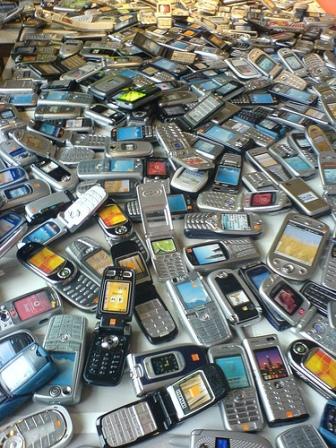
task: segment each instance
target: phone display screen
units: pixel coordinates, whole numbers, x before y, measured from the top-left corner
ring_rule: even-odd
[[[302,227],[289,223],[285,228],[283,233],[275,249],[275,254],[278,254],[308,266],[312,266],[314,262],[317,253],[322,239],[322,235],[314,232],[308,228]]]
[[[31,318],[47,312],[51,310],[56,306],[56,302],[50,300],[46,292],[42,291],[37,293],[29,295],[18,300],[14,302],[14,306],[17,313],[21,321],[27,320]]]
[[[13,346],[13,345],[10,341],[6,340],[4,342],[0,343],[0,366],[1,368],[12,359],[14,358],[17,352],[16,351]]]
[[[116,265],[122,268],[126,269],[130,269],[134,270],[136,275],[136,279],[139,280],[149,275],[147,268],[143,260],[139,254],[133,254],[133,255],[122,257],[116,259]]]
[[[167,165],[165,161],[154,161],[148,160],[146,166],[147,175],[150,176],[167,176]]]
[[[287,370],[279,350],[277,347],[269,347],[271,348],[259,349],[255,350],[254,353],[258,366],[259,370],[264,381],[267,381],[289,377],[288,376]]]
[[[29,258],[27,262],[33,266],[44,274],[49,275],[53,273],[63,265],[66,261],[65,259],[45,247],[39,251]]]
[[[8,233],[15,229],[16,225],[15,223],[5,217],[0,217],[0,239]]]
[[[129,179],[123,179],[119,180],[113,180],[105,181],[104,183],[104,187],[105,191],[109,194],[116,193],[129,193],[130,191],[130,183]]]
[[[302,64],[300,62],[297,57],[293,56],[289,56],[285,58],[287,63],[291,68],[293,70],[301,69],[302,68]]]
[[[250,222],[249,220],[249,216],[245,214],[237,214],[226,213],[222,214],[221,222],[222,222],[223,229],[228,230],[235,230],[240,231],[251,230]]]
[[[287,96],[293,99],[298,102],[302,102],[304,103],[311,102],[314,97],[310,93],[293,88],[289,88],[286,93],[286,97]]]
[[[274,101],[272,95],[268,93],[251,93],[250,95],[250,99],[253,105],[254,104],[273,104]]]
[[[200,409],[211,402],[213,398],[212,394],[208,386],[205,381],[205,379],[201,373],[197,372],[186,379],[182,380],[178,385],[174,385],[173,387],[184,414],[187,415]]]
[[[187,255],[189,253],[193,255],[193,259],[194,258],[198,265],[205,265],[209,264],[216,263],[227,260],[227,257],[223,247],[218,243],[210,243],[199,246],[196,246],[192,248],[187,248],[186,251]]]
[[[74,378],[76,373],[75,369],[76,365],[75,363],[76,353],[74,352],[51,352],[50,354],[52,359],[55,363],[57,367],[58,373],[57,375],[53,377],[50,383],[47,383],[51,386],[54,385],[63,386],[67,386],[74,387]]]
[[[211,153],[216,149],[216,145],[213,144],[209,142],[207,142],[203,140],[198,140],[191,146],[194,148],[204,152],[212,154]]]
[[[203,307],[211,301],[210,297],[200,279],[196,278],[195,280],[189,280],[183,281],[175,285],[179,293],[180,297],[183,302],[184,306],[187,310],[191,310],[196,308]]]
[[[258,291],[260,287],[264,280],[265,280],[269,277],[270,273],[266,268],[261,267],[254,270],[251,272],[247,272],[247,274],[250,280],[255,287]]]
[[[278,163],[271,155],[266,152],[265,153],[259,154],[254,156],[258,163],[259,162],[262,167],[267,168],[278,164]]]
[[[25,244],[29,242],[36,242],[42,244],[46,243],[48,241],[59,233],[61,229],[59,227],[56,223],[52,222],[46,222],[39,227],[30,234],[24,237],[23,241]]]
[[[104,297],[102,311],[113,313],[127,313],[129,306],[129,302],[131,289],[131,285],[129,281],[115,280],[107,280],[105,286]]]
[[[155,375],[169,374],[170,373],[177,372],[181,369],[180,368],[178,361],[174,353],[167,353],[167,354],[160,356],[155,356],[151,357],[150,361]]]
[[[128,90],[123,92],[123,91],[115,96],[114,97],[115,100],[129,103],[133,103],[147,96],[146,93],[140,91],[132,90]]]
[[[297,171],[300,172],[300,171],[304,171],[312,169],[308,162],[307,162],[302,158],[299,156],[295,156],[286,159],[286,163],[291,167]]]
[[[127,223],[128,221],[127,217],[125,216],[119,206],[115,204],[111,204],[102,208],[98,213],[99,218],[102,220],[103,224],[107,227],[112,227],[121,225]]]
[[[217,170],[215,178],[215,182],[220,183],[236,186],[238,185],[240,176],[240,169],[236,167],[232,167],[220,165]]]
[[[169,239],[158,240],[154,241],[151,243],[153,251],[155,255],[160,254],[160,255],[168,253],[172,253],[176,252],[176,247],[175,243],[173,239],[169,238]]]
[[[332,389],[336,389],[336,361],[326,352],[321,348],[317,348],[312,351],[304,362],[304,366]]]
[[[247,76],[254,76],[259,73],[254,68],[254,67],[249,64],[246,60],[240,59],[235,59],[231,60],[231,63],[242,75]]]
[[[12,182],[14,179],[15,181],[15,175],[14,175],[12,170],[11,169],[7,169],[2,172],[0,172],[0,184],[4,184]]]
[[[135,168],[135,161],[130,159],[121,159],[117,160],[114,159],[110,160],[110,168],[111,172],[133,172]]]
[[[24,148],[20,147],[16,148],[12,150],[9,150],[8,152],[10,156],[15,158],[16,157],[26,157],[30,155]]]
[[[53,100],[51,101],[58,100],[66,100],[68,95],[68,93],[67,92],[59,91],[49,91],[46,96],[47,101],[48,100]]]
[[[177,65],[173,62],[167,59],[160,59],[153,62],[152,65],[160,69],[161,69],[173,72],[176,71],[177,67]]]
[[[65,177],[68,178],[70,177],[70,173],[54,162],[52,161],[45,163],[41,163],[39,166],[42,171],[48,174],[52,177],[57,181],[62,181]]]
[[[304,300],[298,295],[294,289],[286,285],[281,287],[281,284],[275,293],[272,298],[288,315],[292,315],[296,313],[302,304]]]
[[[215,448],[231,448],[231,446],[230,439],[226,438],[221,438],[216,437],[215,440]]]
[[[215,359],[215,363],[220,367],[224,374],[228,382],[229,386],[231,390],[245,388],[250,386],[250,384],[245,366],[243,359],[241,355],[232,355],[230,356],[220,357]]]
[[[117,141],[134,140],[144,139],[143,138],[142,126],[131,126],[129,127],[122,127],[117,129],[116,137]]]
[[[215,125],[211,127],[204,133],[204,136],[219,142],[220,143],[225,143],[231,140],[235,137],[235,133],[231,132],[231,131],[220,126]]]
[[[169,208],[172,214],[173,213],[185,213],[189,210],[188,209],[187,203],[183,194],[178,194],[174,195],[171,195],[167,196]]]
[[[9,103],[15,105],[32,105],[33,103],[33,94],[25,94],[20,95],[15,95],[10,98]]]
[[[229,82],[225,84],[218,89],[217,88],[217,93],[220,93],[221,95],[225,95],[237,89],[237,85]]]
[[[39,129],[41,132],[47,134],[51,136],[58,137],[62,130],[59,128],[48,123],[42,123]]]
[[[1,379],[1,383],[5,385],[9,392],[13,392],[21,386],[26,382],[36,373],[36,369],[32,363],[23,355],[14,360],[9,366],[2,371],[0,375]]]
[[[256,62],[256,63],[260,68],[262,70],[265,72],[269,73],[275,66],[276,65],[274,61],[272,61],[272,59],[264,55],[262,55]]]
[[[26,185],[22,185],[22,186],[10,188],[10,189],[5,190],[5,194],[8,199],[16,199],[22,197],[31,193],[31,189],[27,186]]]
[[[0,118],[3,119],[7,120],[11,119],[15,117],[15,115],[11,109],[6,109],[8,110],[4,110],[0,112]]]
[[[219,87],[219,84],[214,81],[210,80],[208,81],[199,83],[199,87],[200,86],[202,90],[206,91],[210,91],[215,89]]]
[[[270,206],[274,204],[275,194],[273,193],[253,193],[251,196],[250,202],[251,206],[260,207],[266,206]]]
[[[108,266],[112,266],[112,259],[110,254],[106,251],[102,249],[99,250],[86,258],[85,261],[96,273],[102,276],[104,271]]]

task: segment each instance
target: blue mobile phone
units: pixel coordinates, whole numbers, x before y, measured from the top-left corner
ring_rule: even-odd
[[[9,212],[1,215],[0,216],[0,244],[7,240],[10,236],[14,233],[25,223],[25,219],[21,216],[19,214],[11,212]]]
[[[22,168],[18,167],[11,167],[4,169],[0,170],[0,189],[6,188],[16,183],[23,181],[27,179],[27,175],[26,171]]]

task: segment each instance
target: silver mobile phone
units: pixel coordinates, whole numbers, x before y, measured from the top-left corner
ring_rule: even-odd
[[[219,430],[212,430],[194,429],[191,434],[191,441],[190,448],[231,448],[272,448],[272,446],[268,440],[260,436],[253,434],[246,434],[239,432],[235,432]]]
[[[219,269],[210,273],[207,278],[207,282],[211,290],[224,312],[225,316],[232,326],[244,327],[255,323],[261,319],[261,307],[249,288],[242,278],[238,274],[237,272],[229,269]]]
[[[6,140],[0,144],[0,157],[10,165],[16,166],[27,167],[33,163],[38,159],[34,153],[27,150],[13,140]]]
[[[125,178],[142,180],[143,174],[143,164],[141,159],[137,158],[132,158],[124,159],[120,158],[107,158],[99,160],[95,160],[83,161],[78,164],[77,173],[79,178],[85,180],[95,179],[99,180],[110,179],[118,179]]]
[[[275,191],[272,189],[269,190],[259,191],[248,193],[244,193],[243,200],[243,208],[245,212],[276,212],[283,209],[283,208],[290,207],[292,203],[284,192],[279,191]]]
[[[200,211],[206,211],[229,212],[236,212],[241,211],[242,207],[242,195],[227,192],[207,190],[201,192],[197,197],[196,204]]]
[[[152,143],[144,141],[127,141],[125,142],[122,141],[118,142],[111,142],[110,146],[105,148],[105,158],[117,158],[122,157],[129,158],[138,158],[150,156],[153,154],[153,147]]]
[[[255,432],[263,429],[264,421],[251,368],[245,351],[241,346],[234,344],[223,344],[214,346],[209,348],[208,353],[209,361],[218,365],[222,370],[228,382],[230,390],[226,396],[219,404],[224,422],[224,427],[230,431]]]
[[[326,255],[321,266],[322,270],[321,284],[326,287],[332,290],[336,289],[336,244],[335,233],[328,246]]]
[[[324,131],[318,126],[314,124],[307,127],[305,131],[305,135],[307,139],[311,145],[313,149],[318,155],[323,152],[331,152],[334,150],[332,144]]]
[[[40,157],[38,161],[31,165],[31,170],[33,175],[37,178],[46,181],[55,191],[73,190],[76,186],[79,180],[76,174],[69,170],[66,166],[59,162],[53,159]]]
[[[38,199],[49,195],[51,191],[49,184],[41,180],[36,180],[32,179],[22,183],[16,184],[13,186],[0,190],[0,211],[11,209],[21,208],[26,205],[26,204]]]
[[[59,373],[51,381],[36,392],[33,397],[34,401],[39,401],[50,404],[64,404],[69,405],[79,403],[81,396],[81,388],[82,384],[81,379],[85,355],[85,337],[87,321],[85,317],[74,315],[66,315],[62,314],[54,317],[50,320],[46,335],[44,339],[43,346],[48,352],[54,362],[59,369]]]
[[[208,181],[209,177],[208,170],[199,171],[195,171],[185,168],[181,166],[175,172],[171,180],[170,185],[178,190],[189,193],[196,193],[202,189]]]
[[[163,186],[155,183],[146,183],[137,186],[137,192],[144,233],[154,268],[160,280],[164,280],[182,277],[188,273],[181,253],[178,249],[174,237],[174,229],[166,193]],[[150,220],[150,216],[155,213],[157,216],[161,215],[162,219],[153,221]]]
[[[258,249],[253,240],[249,238],[239,238],[235,239],[228,239],[208,241],[184,247],[183,252],[188,269],[194,271],[206,272],[215,269],[231,267],[236,267],[241,264],[248,263],[259,258],[260,256]]]
[[[275,183],[272,182],[271,178],[261,171],[255,171],[244,174],[242,177],[242,181],[245,186],[252,192],[257,192],[261,191],[268,190],[278,191],[278,188]],[[245,192],[244,196],[247,194]]]
[[[17,129],[11,132],[11,136],[16,143],[28,151],[32,152],[42,157],[55,157],[57,149],[50,140],[43,136],[26,130],[26,129]]]
[[[283,70],[281,65],[277,64],[274,60],[263,51],[257,48],[253,48],[248,55],[248,60],[265,76],[269,77],[273,79]]]
[[[313,190],[310,187],[305,181],[300,178],[294,178],[284,182],[280,182],[279,186],[289,197],[302,212],[307,215],[311,217],[319,217],[330,213],[330,207],[328,203],[320,196]]]
[[[34,112],[34,119],[43,121],[48,120],[76,119],[77,117],[81,116],[81,108],[77,106],[59,105],[37,105]]]
[[[231,331],[218,302],[211,293],[210,290],[199,273],[194,272],[182,278],[167,281],[166,286],[174,305],[177,309],[181,321],[193,338],[196,343],[209,347],[209,346],[225,342],[232,337]]]
[[[5,425],[0,428],[0,436],[3,446],[11,446],[19,444],[26,446],[42,445],[42,441],[45,440],[48,448],[65,448],[71,441],[73,434],[73,426],[71,418],[67,410],[62,406],[53,405],[43,409],[40,411],[20,417],[13,421]]]
[[[48,91],[45,91],[40,94],[37,105],[53,105],[60,106],[60,105],[85,108],[89,107],[92,102],[93,98],[91,95],[83,93],[52,90]]]
[[[335,176],[336,170],[336,155],[335,150],[331,152],[323,152],[319,154],[318,159],[318,166],[321,182],[325,193],[333,195],[336,194],[336,180]]]
[[[304,420],[309,417],[300,390],[292,372],[290,366],[282,353],[277,336],[273,334],[244,339],[243,345],[247,352],[263,407],[269,426],[276,426]]]
[[[289,71],[295,74],[300,77],[305,77],[307,74],[306,68],[301,60],[293,50],[286,48],[282,48],[277,51],[277,53],[281,61]]]
[[[247,150],[245,154],[248,161],[249,161],[268,176],[277,186],[280,182],[289,180],[291,176],[289,175],[280,163],[276,160],[271,155],[266,148],[253,148],[255,149]]]
[[[328,240],[329,232],[329,228],[324,222],[293,212],[286,216],[278,233],[267,255],[267,264],[278,274],[290,279],[298,281],[302,281],[311,277],[315,271],[319,259]]]
[[[306,448],[309,446],[316,448],[328,448],[328,446],[325,442],[322,437],[314,426],[310,425],[298,425],[283,432],[277,436],[276,441],[276,448]]]

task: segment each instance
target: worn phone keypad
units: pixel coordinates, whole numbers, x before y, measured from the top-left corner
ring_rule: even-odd
[[[241,210],[241,201],[240,196],[231,193],[211,191],[206,191],[199,194],[197,200],[197,205],[200,210],[206,210],[225,212],[233,212]]]
[[[286,448],[290,447],[301,448],[323,448],[326,446],[323,442],[322,438],[314,427],[310,425],[302,425],[286,431],[280,435],[277,439],[277,443],[280,448]]]
[[[259,406],[256,397],[255,391],[242,390],[240,394],[234,398],[230,403],[228,399],[223,401],[229,425],[234,425],[247,423],[251,423],[260,420],[261,416],[260,415]]]
[[[94,310],[97,305],[98,301],[99,287],[96,283],[92,282],[89,277],[82,273],[81,273],[69,284],[58,284],[56,289],[70,301],[75,303],[77,306],[86,310]]]
[[[85,327],[83,324],[83,317],[74,315],[66,315],[62,314],[54,317],[50,322],[43,346],[47,351],[78,351],[79,345],[83,342]]]
[[[173,332],[176,327],[175,323],[169,312],[161,303],[158,299],[153,299],[140,304],[135,306],[135,311],[137,312],[139,319],[145,330],[150,336],[154,338],[161,337],[165,336]]]

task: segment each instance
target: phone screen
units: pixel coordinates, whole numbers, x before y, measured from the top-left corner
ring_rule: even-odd
[[[312,166],[302,158],[299,156],[293,156],[295,157],[290,157],[286,159],[286,163],[291,167],[297,171],[300,172],[300,171],[304,171],[312,169]]]
[[[0,218],[0,239],[10,232],[14,229],[16,228],[17,224],[10,219],[5,216],[1,217]]]
[[[210,297],[199,278],[192,280],[187,280],[176,284],[176,287],[179,293],[181,299],[186,309],[189,310],[205,306],[205,305],[211,301]]]
[[[14,348],[14,344],[11,342],[7,340],[3,341],[5,342],[0,343],[0,366],[1,368],[16,356],[17,352]]]
[[[322,234],[314,233],[310,228],[302,227],[289,223],[287,224],[275,249],[274,253],[299,262],[308,266],[312,266],[319,248],[322,238]]]
[[[70,177],[70,173],[54,162],[52,161],[48,161],[50,162],[42,162],[39,166],[41,170],[52,177],[57,181],[61,181],[69,178]]]
[[[267,381],[289,377],[288,376],[287,370],[279,350],[277,347],[269,347],[271,348],[259,349],[255,350],[254,353],[258,366],[261,375],[264,381]]]
[[[230,439],[226,438],[216,437],[215,440],[215,448],[231,448],[231,444]]]
[[[108,194],[117,193],[129,193],[130,191],[130,183],[129,179],[124,179],[120,180],[116,180],[104,181],[104,185],[103,186],[105,190]]]
[[[129,303],[130,295],[131,285],[129,281],[116,280],[108,280],[105,285],[104,298],[103,302],[102,311],[113,313],[127,313],[129,307]]]
[[[224,230],[229,230],[246,231],[251,230],[251,227],[249,217],[247,214],[239,214],[223,213],[222,216],[221,220],[222,224]]]
[[[292,315],[296,313],[299,309],[303,302],[303,299],[298,295],[294,289],[286,285],[281,287],[281,285],[274,294],[272,298],[288,315]]]
[[[4,368],[0,375],[1,377],[1,383],[5,385],[9,392],[12,392],[21,386],[26,382],[36,373],[36,369],[32,363],[23,354],[13,361],[9,366]]]
[[[326,352],[321,348],[317,348],[312,351],[304,362],[304,366],[312,373],[317,376],[320,380],[326,384],[332,389],[336,389],[336,361]]]
[[[160,69],[166,70],[171,72],[175,72],[178,66],[174,62],[169,60],[170,59],[160,59],[153,62],[152,61],[152,65]]]
[[[15,117],[15,115],[11,109],[7,109],[0,112],[0,118],[3,119],[7,120],[11,119]]]
[[[54,308],[56,305],[56,301],[51,301],[45,291],[40,292],[28,295],[27,296],[17,300],[14,303],[14,307],[21,321],[27,320],[31,318],[47,312]]]
[[[119,206],[115,204],[111,204],[102,208],[98,213],[99,218],[102,220],[103,224],[107,227],[112,227],[121,225],[127,223],[128,221],[127,217],[125,216]]]
[[[133,172],[135,169],[135,161],[131,159],[121,159],[115,160],[117,159],[113,159],[111,160],[110,161],[110,170],[113,172]]]
[[[254,104],[273,104],[274,101],[272,95],[268,93],[251,93],[250,95],[250,99],[253,105]]]
[[[24,196],[27,195],[33,191],[27,186],[25,185],[21,185],[23,186],[15,187],[11,188],[4,191],[4,193],[8,200],[9,199],[16,199]]]
[[[266,193],[253,193],[251,196],[250,202],[251,206],[260,207],[273,205],[275,200],[276,195],[273,193],[264,192]]]
[[[170,238],[167,239],[157,240],[151,243],[153,251],[155,255],[162,255],[168,253],[172,253],[176,252],[176,246],[174,240]]]
[[[217,170],[215,178],[215,182],[234,186],[237,186],[239,182],[240,174],[240,169],[236,167],[232,167],[220,165]]]
[[[178,194],[174,195],[171,195],[167,196],[169,208],[172,214],[173,213],[185,213],[189,210],[188,209],[187,203],[183,194]]]
[[[274,68],[276,64],[272,60],[272,59],[264,55],[260,56],[256,62],[256,63],[260,68],[262,70],[268,73]]]
[[[223,95],[225,95],[237,89],[237,85],[229,82],[225,84],[218,89],[217,88],[217,93],[219,93]]]
[[[276,165],[278,165],[278,163],[271,155],[266,152],[264,153],[255,155],[254,158],[259,162],[262,167],[267,168]]]
[[[291,68],[293,70],[301,69],[303,66],[300,62],[297,57],[293,56],[289,56],[285,58],[287,63]]]
[[[57,367],[58,374],[52,378],[52,379],[48,384],[48,386],[56,385],[61,386],[69,386],[74,387],[74,381],[76,373],[75,369],[76,363],[75,365],[76,352],[51,352],[50,355],[52,359],[55,363]]]
[[[214,125],[215,126],[211,126],[209,129],[208,128],[204,134],[204,136],[219,142],[220,143],[225,143],[233,139],[236,135],[236,134],[231,131],[220,126]]]
[[[129,127],[122,127],[117,129],[116,133],[116,137],[117,141],[134,140],[144,139],[143,138],[142,126],[131,126]]]
[[[133,103],[147,96],[146,93],[140,91],[132,90],[127,90],[119,93],[115,96],[113,97],[115,100],[129,103]]]
[[[57,224],[52,222],[46,222],[39,227],[31,233],[28,235],[24,237],[22,241],[26,244],[29,242],[36,242],[41,244],[45,243],[58,234],[61,230]]]
[[[265,280],[269,277],[270,273],[266,267],[259,267],[254,270],[248,271],[247,270],[246,274],[256,289],[259,290],[260,287],[264,280]]]
[[[148,160],[146,166],[147,175],[150,176],[167,176],[167,165],[165,161],[161,161],[153,160],[154,161]]]
[[[112,259],[110,255],[107,251],[106,251],[102,249],[99,250],[86,258],[85,261],[95,272],[102,276],[104,271],[108,266],[112,266]]]
[[[174,390],[182,409],[184,415],[188,415],[189,413],[194,412],[200,409],[212,401],[213,397],[211,392],[208,386],[205,381],[205,379],[201,373],[197,372],[192,375],[186,379],[182,380],[178,385],[173,386]]]
[[[216,263],[227,260],[226,252],[225,254],[223,247],[217,243],[210,243],[199,246],[195,246],[191,248],[186,248],[186,253],[192,254],[195,260],[198,265],[205,265],[209,264]]]
[[[198,140],[191,146],[203,152],[205,152],[209,154],[212,154],[218,147],[212,143],[204,141],[205,140]]]
[[[167,374],[175,372],[177,372],[181,369],[179,365],[178,360],[174,353],[166,353],[168,354],[158,356],[154,356],[150,358],[150,361],[155,375],[160,375]]]
[[[242,356],[238,354],[239,355],[234,355],[215,358],[215,363],[220,367],[224,374],[228,382],[229,386],[231,390],[245,388],[250,386],[250,383]]]
[[[127,256],[118,258],[115,259],[116,265],[122,268],[126,269],[130,269],[134,270],[136,275],[136,279],[139,280],[149,275],[149,273],[145,264],[143,260],[139,254],[135,254]]]
[[[28,259],[27,262],[36,268],[44,274],[49,275],[53,273],[63,265],[66,261],[65,259],[48,249],[48,248],[44,247]]]
[[[11,169],[7,169],[2,172],[0,172],[0,184],[4,184],[12,182],[14,179],[15,181],[15,176],[12,171]]]

